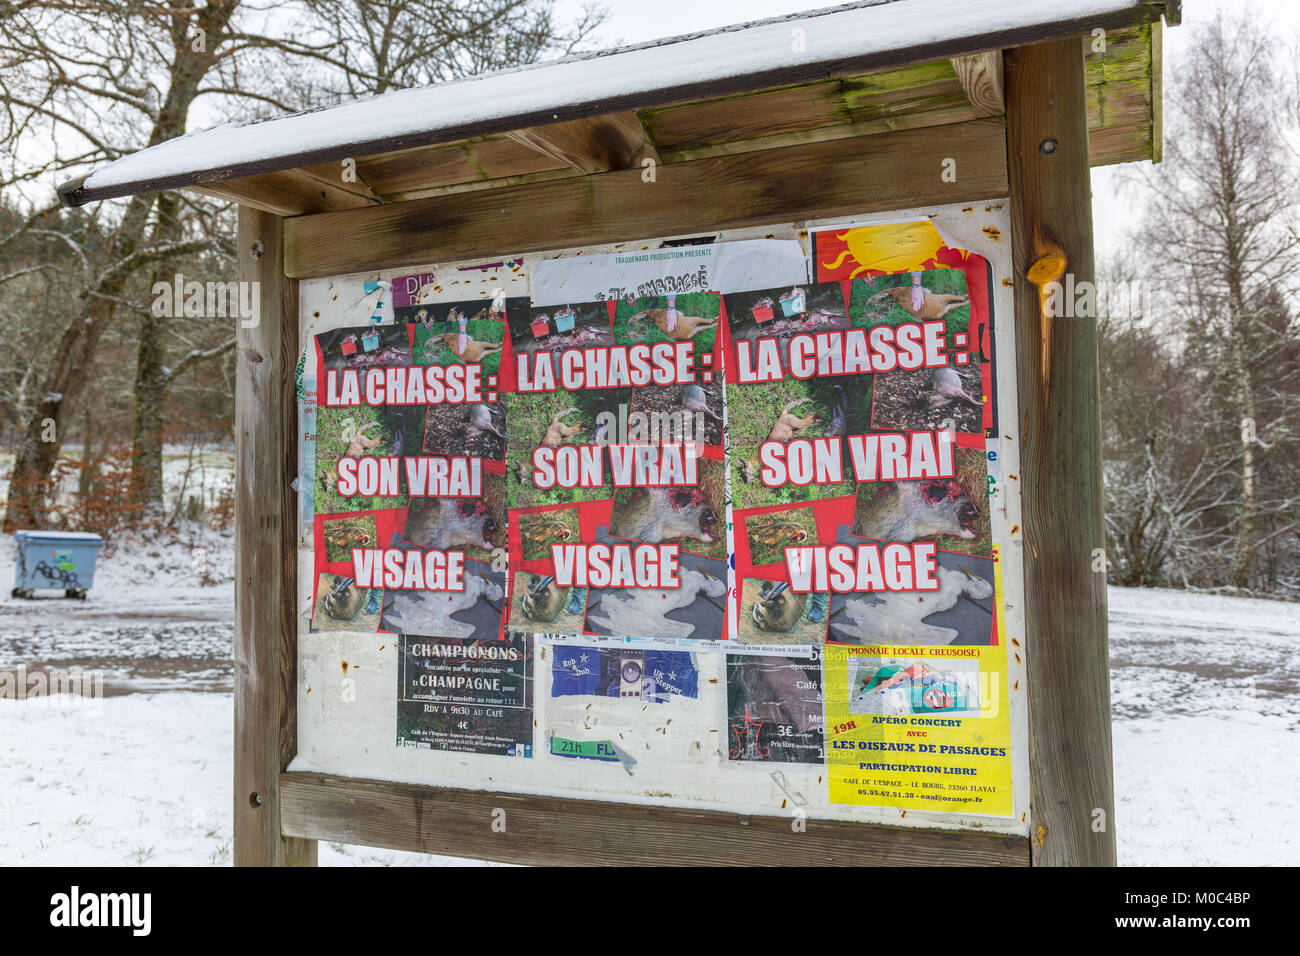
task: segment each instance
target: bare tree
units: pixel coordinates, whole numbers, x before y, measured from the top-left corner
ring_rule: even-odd
[[[255,5],[237,0],[95,0],[24,2],[7,4],[0,19],[0,187],[44,199],[57,181],[127,153],[184,134],[200,101],[211,104],[211,119],[238,119],[309,106],[345,93],[372,92],[526,60],[582,42],[601,16],[589,13],[566,35],[553,24],[551,0],[456,0],[446,3],[359,0]],[[25,386],[33,396],[11,478],[4,528],[41,525],[50,494],[50,478],[73,407],[84,390],[86,369],[108,326],[121,315],[135,316],[139,326],[134,397],[132,497],[140,507],[157,512],[161,505],[165,398],[176,377],[234,344],[230,328],[222,342],[195,341],[179,361],[168,363],[169,340],[186,337],[174,316],[148,308],[146,289],[170,277],[178,258],[206,253],[205,267],[222,268],[212,257],[232,253],[220,237],[231,234],[228,210],[189,194],[167,192],[101,205],[102,242],[89,244],[65,237],[78,265],[75,304],[44,368]],[[41,228],[54,207],[41,201],[21,231]]]
[[[464,0],[448,3],[433,3],[426,0],[315,0],[309,5],[319,20],[318,34],[330,47],[310,53],[341,74],[344,86],[339,92],[352,96],[383,93],[393,89],[440,83],[501,68],[531,63],[541,58],[562,56],[578,51],[607,15],[601,7],[584,7],[575,23],[566,29],[556,21],[551,0]]]
[[[1253,560],[1262,542],[1260,515],[1295,503],[1288,489],[1261,487],[1261,475],[1269,460],[1293,455],[1298,437],[1290,425],[1298,410],[1295,372],[1279,364],[1296,342],[1296,324],[1286,304],[1295,302],[1300,239],[1293,220],[1297,197],[1294,157],[1286,144],[1285,127],[1295,123],[1286,85],[1279,81],[1273,38],[1255,19],[1245,14],[1231,18],[1221,15],[1203,29],[1180,71],[1173,97],[1164,163],[1146,178],[1152,197],[1141,241],[1152,261],[1151,278],[1165,294],[1164,314],[1185,343],[1187,364],[1179,371],[1201,370],[1199,406],[1210,416],[1211,431],[1227,445],[1212,456],[1231,459],[1235,484],[1219,508],[1233,532],[1228,578],[1240,589],[1251,586]],[[1226,489],[1213,481],[1207,491],[1213,499]]]
[[[203,93],[203,78],[221,66],[220,38],[240,0],[211,0],[203,5],[123,3],[86,0],[78,3],[16,3],[0,21],[0,59],[7,67],[0,82],[0,138],[6,153],[5,185],[53,187],[52,180],[145,145],[153,145],[185,133],[192,103]],[[118,210],[104,246],[75,248],[82,265],[81,288],[43,379],[40,395],[16,453],[4,528],[41,524],[49,493],[49,478],[63,440],[67,418],[85,384],[84,371],[107,326],[120,311],[129,284],[141,270],[156,269],[176,257],[211,247],[211,239],[188,233],[176,212],[179,201],[150,194],[133,197]]]

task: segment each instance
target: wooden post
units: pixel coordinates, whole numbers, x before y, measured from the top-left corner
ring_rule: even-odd
[[[258,284],[259,310],[251,327],[238,327],[236,413],[236,513],[234,691],[234,861],[236,865],[316,865],[316,841],[282,838],[279,775],[296,753],[296,494],[290,485],[297,473],[297,415],[295,376],[297,349],[297,282],[283,277],[283,221],[275,215],[240,207],[238,236],[240,281]]]
[[[1016,358],[1022,447],[1019,482],[1023,499],[1026,647],[1029,690],[1032,856],[1034,865],[1115,865],[1115,848],[1105,571],[1099,404],[1098,339],[1095,316],[1049,316],[1043,287],[1072,274],[1074,285],[1094,279],[1087,124],[1082,43],[1076,38],[1007,50],[1004,62],[1009,175],[1015,269]]]

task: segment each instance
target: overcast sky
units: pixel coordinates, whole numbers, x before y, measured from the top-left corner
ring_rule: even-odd
[[[837,5],[830,0],[698,0],[603,0],[611,15],[597,35],[602,45],[618,42],[633,43],[791,13]],[[1123,167],[1105,167],[1092,171],[1095,246],[1100,259],[1116,254],[1125,233],[1137,223],[1140,208],[1133,195],[1120,193],[1117,171]],[[1213,0],[1183,0],[1183,24],[1165,32],[1163,71],[1166,85],[1174,81],[1181,55],[1199,24],[1212,17],[1220,3]],[[1226,9],[1251,8],[1285,40],[1290,41],[1300,33],[1300,2],[1296,0],[1229,0]],[[560,0],[558,8],[562,16],[583,7],[583,0]],[[972,4],[995,3],[999,0],[971,0]],[[1059,0],[1063,10],[1068,10],[1071,0]]]

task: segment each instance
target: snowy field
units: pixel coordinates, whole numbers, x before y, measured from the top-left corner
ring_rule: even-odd
[[[231,851],[231,575],[229,541],[211,532],[192,532],[131,549],[105,565],[88,602],[0,600],[0,668],[81,666],[105,671],[105,697],[90,702],[74,696],[0,702],[0,864],[229,864]],[[1117,832],[1122,865],[1294,864],[1300,832],[1300,605],[1174,592],[1113,589],[1110,594]],[[321,863],[336,865],[455,865],[464,861],[322,844]],[[198,565],[218,584],[202,585]],[[12,555],[0,553],[0,569],[11,566]]]
[[[1120,863],[1132,865],[1295,865],[1300,839],[1300,604],[1191,594],[1176,590],[1110,589],[1112,701],[1117,831]]]

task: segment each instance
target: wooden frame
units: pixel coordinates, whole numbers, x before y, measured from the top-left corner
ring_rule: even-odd
[[[435,117],[420,131],[350,138],[346,125],[328,147],[283,152],[272,158],[247,159],[205,166],[167,174],[152,173],[146,180],[128,177],[106,184],[95,184],[92,174],[59,185],[60,198],[72,205],[162,188],[200,187],[219,192],[221,183],[281,172],[336,164],[342,159],[451,143],[470,137],[519,133],[533,146],[573,157],[568,147],[543,131],[551,124],[581,122],[644,109],[792,86],[873,71],[884,71],[928,61],[977,57],[992,51],[1044,42],[1065,36],[1086,37],[1094,30],[1119,31],[1166,17],[1172,25],[1180,19],[1181,0],[1135,0],[1130,4],[1082,15],[1067,12],[1049,14],[1046,21],[941,38],[853,55],[828,57],[811,46],[804,56],[772,59],[772,65],[758,71],[733,73],[685,83],[669,70],[660,80],[634,92],[615,92],[603,97],[582,96],[541,109],[503,110],[470,123],[440,123]],[[757,22],[748,26],[785,29],[786,22],[797,23],[802,14]],[[292,186],[283,180],[268,181],[260,191],[263,195],[285,185],[291,192],[303,186],[301,175]],[[597,169],[608,156],[579,158],[578,168]],[[470,94],[489,100],[496,95],[490,87]],[[982,94],[976,110],[987,109],[991,101]],[[643,50],[675,41],[642,45]],[[978,85],[967,85],[968,90],[986,85],[982,76]]]
[[[1043,285],[1071,272],[1075,285],[1094,280],[1090,179],[1088,173],[1083,74],[1079,46],[1067,40],[1007,51],[1005,61],[1008,107],[1008,151],[1015,258],[1017,369],[1022,435],[1022,502],[1030,706],[1030,770],[1035,864],[1115,865],[1106,575],[1093,568],[1096,553],[1105,546],[1096,318],[1049,316],[1040,294]]]
[[[789,817],[751,816],[678,808],[449,789],[310,773],[288,773],[280,775],[282,830],[285,835],[531,865],[769,865],[802,866],[1029,865],[1025,838],[960,830],[922,830],[838,822],[800,821],[807,831],[796,832]]]
[[[297,282],[283,275],[283,225],[278,216],[245,208],[240,213],[238,243],[240,281],[260,285],[260,314],[238,330],[236,417],[235,701],[234,821],[236,865],[316,864],[316,842],[282,838],[279,775],[296,753],[297,717],[296,676],[297,663],[296,578],[297,494],[292,485],[297,471],[297,406],[294,374],[297,352]]]
[[[639,169],[600,173],[578,178],[417,200],[390,205],[296,217],[285,221],[285,273],[298,279],[499,254],[504,235],[513,254],[688,232],[699,233],[784,220],[832,217],[937,203],[965,202],[1006,196],[1005,125],[999,117],[945,126],[793,146],[739,155],[704,159],[663,167],[654,182],[644,182]],[[953,159],[958,173],[954,182],[942,179],[943,161]],[[810,196],[806,175],[817,170],[817,191]]]
[[[661,180],[645,185],[628,157],[638,156],[634,129],[601,157],[573,157],[594,171],[567,179],[291,218],[244,209],[240,221],[241,278],[262,283],[259,324],[239,332],[235,853],[237,864],[313,863],[319,838],[520,863],[1035,864],[1114,864],[1104,575],[1092,572],[1093,549],[1102,543],[1096,330],[1090,319],[1050,318],[1040,308],[1040,286],[1069,270],[1078,282],[1093,278],[1083,53],[1077,37],[1006,51],[1004,121],[998,118],[689,161],[660,170]],[[284,771],[296,750],[295,547],[297,502],[289,483],[296,474],[296,279],[500,253],[504,234],[513,253],[798,219],[1006,196],[1012,198],[1019,396],[1024,447],[1022,482],[1027,634],[1009,636],[1015,649],[1029,647],[1032,837],[810,821],[801,833],[785,818],[461,790]],[[997,63],[984,57],[968,64],[968,79],[990,111],[999,87]],[[818,169],[818,194],[810,197],[797,169]],[[950,157],[957,161],[956,182],[943,180],[938,163]],[[493,830],[493,810],[505,811],[505,834]],[[570,148],[554,137],[536,140],[557,151]]]

